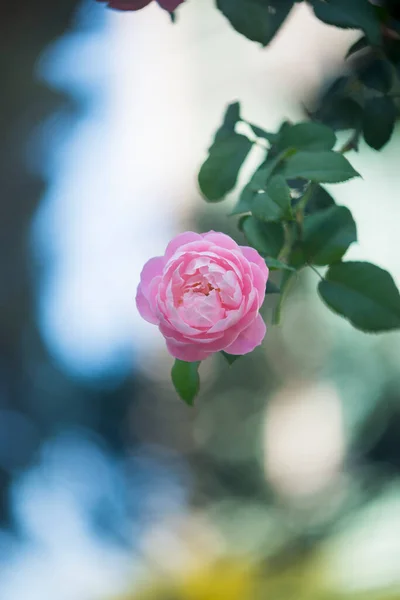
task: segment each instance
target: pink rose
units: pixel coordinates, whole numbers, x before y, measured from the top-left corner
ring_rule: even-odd
[[[265,335],[266,327],[259,313],[264,298],[269,271],[263,259],[254,248],[240,246],[225,234],[211,231],[204,234],[189,232],[179,235],[169,243],[164,256],[150,259],[143,268],[136,298],[137,308],[144,319],[158,326],[167,343],[167,347],[172,356],[187,362],[200,361],[214,353],[223,350],[230,354],[242,355],[250,352],[261,343]]]
[[[135,11],[139,10],[145,7],[150,4],[153,0],[96,0],[102,2],[106,2],[110,8],[119,9],[117,10]],[[173,12],[184,0],[156,0],[161,7],[169,12]]]

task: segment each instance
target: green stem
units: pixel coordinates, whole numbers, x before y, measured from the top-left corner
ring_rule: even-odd
[[[296,221],[299,239],[301,240],[303,236],[304,213],[307,205],[311,198],[316,188],[317,184],[311,182],[300,200],[296,208]]]
[[[314,271],[323,282],[324,278],[319,272],[312,264],[308,263],[307,262],[307,266],[311,268],[310,269]]]
[[[338,153],[343,154],[344,154],[352,150],[356,149],[355,143],[357,142],[357,139],[359,135],[359,131],[355,130],[350,137],[343,145],[342,147],[338,149]]]
[[[282,262],[286,262],[290,254],[292,246],[292,234],[289,222],[283,221],[282,223],[284,231],[284,244],[278,256],[278,260]]]
[[[280,324],[282,309],[292,283],[295,273],[291,273],[287,275],[287,278],[281,288],[281,293],[277,305],[274,310],[272,318],[272,325],[278,325]]]
[[[311,198],[314,191],[316,189],[317,185],[316,183],[311,182],[297,205],[296,210],[297,213],[301,213],[304,214],[305,209],[308,203]]]

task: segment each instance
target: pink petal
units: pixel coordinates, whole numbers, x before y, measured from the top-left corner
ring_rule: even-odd
[[[136,301],[136,305],[139,312],[142,317],[147,321],[153,324],[158,324],[159,320],[152,309],[148,301],[143,294],[141,288],[140,283],[137,290]]]
[[[266,332],[266,326],[260,314],[258,314],[256,318],[246,329],[242,331],[234,342],[229,346],[223,349],[228,353],[235,355],[243,355],[248,353],[261,344]]]
[[[142,292],[145,297],[149,299],[149,289],[150,285],[154,278],[162,274],[165,262],[163,257],[155,257],[147,261],[142,270],[140,277],[140,283]]]
[[[190,231],[180,234],[173,239],[168,245],[165,252],[165,259],[169,260],[181,246],[195,241],[202,241],[202,235]]]
[[[225,248],[229,250],[238,250],[239,246],[231,237],[225,234],[218,232],[211,231],[203,235],[204,239],[211,242],[217,246]]]
[[[194,345],[176,345],[173,341],[168,339],[166,342],[167,348],[170,354],[175,358],[188,362],[192,362],[204,360],[213,353],[210,352],[201,347]]]
[[[253,248],[245,246],[240,246],[242,253],[248,261],[257,265],[261,270],[266,278],[267,279],[269,274],[269,270],[264,260],[257,251]]]
[[[217,292],[213,291],[208,296],[194,292],[185,294],[183,299],[183,303],[178,312],[181,318],[192,327],[197,328],[208,328],[212,327],[214,323],[218,321],[224,317],[225,311],[221,305],[221,301]]]
[[[159,293],[160,284],[161,280],[161,276],[158,276],[153,279],[148,287],[147,294],[147,299],[150,307],[153,313],[157,316],[157,301]]]
[[[259,300],[258,305],[258,309],[262,304],[265,298],[266,284],[266,279],[264,274],[259,267],[255,264],[251,262],[251,267],[253,275],[253,284],[257,291]]]

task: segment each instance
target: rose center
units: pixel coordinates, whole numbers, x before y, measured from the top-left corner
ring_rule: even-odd
[[[214,287],[213,285],[206,281],[202,282],[197,282],[193,284],[188,286],[184,291],[184,293],[186,293],[191,292],[205,294],[203,295],[209,296],[210,292],[214,290],[215,288],[218,292],[219,290],[220,289]]]
[[[188,294],[192,295],[193,294],[201,294],[208,297],[212,291],[220,292],[221,291],[219,287],[216,287],[206,280],[198,281],[194,283],[187,284],[182,291],[182,296],[178,303],[180,305],[182,305],[184,301],[184,296]]]

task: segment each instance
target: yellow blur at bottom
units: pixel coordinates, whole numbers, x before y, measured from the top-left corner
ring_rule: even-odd
[[[241,563],[224,561],[207,568],[166,580],[161,583],[152,584],[141,590],[113,600],[290,600],[400,600],[400,591],[384,590],[372,590],[363,592],[345,593],[330,589],[323,585],[317,574],[318,570],[306,568],[304,564],[281,569],[271,568],[265,565],[259,567],[245,566]]]
[[[154,585],[150,584],[147,588],[114,600],[206,600],[210,599],[217,600],[241,600],[257,598],[257,589],[258,579],[251,568],[244,568],[239,564],[223,562],[203,570],[196,570],[195,572],[161,582]]]

